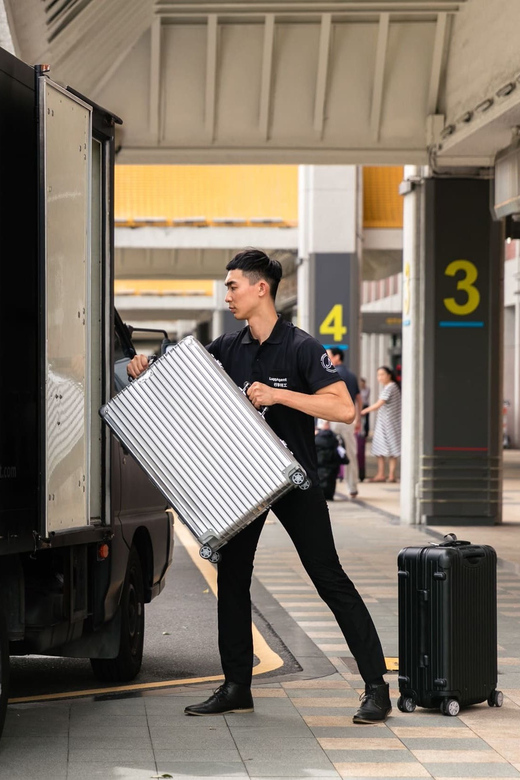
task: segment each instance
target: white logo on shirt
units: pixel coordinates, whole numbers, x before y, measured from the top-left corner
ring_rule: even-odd
[[[327,353],[325,352],[321,357],[321,363],[323,368],[327,371],[331,373],[336,373],[336,369],[333,365]]]

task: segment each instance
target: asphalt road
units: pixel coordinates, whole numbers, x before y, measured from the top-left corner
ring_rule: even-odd
[[[207,677],[221,674],[217,643],[216,600],[201,572],[194,564],[183,546],[177,541],[165,588],[159,597],[146,607],[145,653],[141,673],[132,683],[154,683],[189,678]],[[101,683],[94,677],[88,660],[34,656],[11,658],[11,674],[10,697],[42,696],[65,692],[84,691],[112,687],[112,684]],[[274,650],[285,659],[284,669],[276,671],[276,675],[297,671],[297,666],[276,633],[258,612],[258,604],[254,622]]]

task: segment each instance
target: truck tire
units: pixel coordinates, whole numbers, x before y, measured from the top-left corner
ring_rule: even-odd
[[[132,546],[129,555],[121,602],[121,628],[119,652],[116,658],[110,659],[91,659],[91,663],[94,673],[99,680],[112,682],[133,680],[139,672],[142,664],[145,622],[144,611],[144,587],[142,569],[140,558],[136,548]]]
[[[7,627],[5,617],[0,608],[0,737],[3,730],[6,713],[9,691],[9,645],[7,633]]]

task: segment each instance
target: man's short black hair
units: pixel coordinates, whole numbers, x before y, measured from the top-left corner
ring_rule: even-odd
[[[333,347],[329,349],[331,355],[340,357],[340,361],[343,362],[344,360],[344,351],[337,347]]]
[[[275,300],[278,287],[283,271],[280,262],[271,258],[260,250],[249,248],[236,254],[226,266],[227,271],[236,270],[241,270],[244,275],[249,279],[250,284],[255,284],[262,279],[266,281],[269,285],[271,297]]]

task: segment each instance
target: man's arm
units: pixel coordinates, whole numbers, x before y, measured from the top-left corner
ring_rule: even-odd
[[[255,381],[247,391],[247,395],[257,409],[267,406],[279,404],[289,407],[313,416],[333,422],[341,422],[350,423],[354,421],[356,414],[354,404],[343,380],[339,380],[320,389],[313,394],[307,394],[271,387]]]

